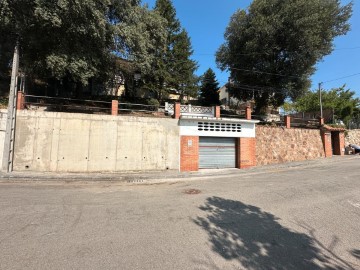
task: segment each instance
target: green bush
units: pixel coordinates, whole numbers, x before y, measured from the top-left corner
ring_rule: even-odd
[[[159,101],[156,99],[152,98],[148,100],[147,103],[147,104],[153,106],[149,108],[152,109],[150,110],[157,111],[160,105]]]

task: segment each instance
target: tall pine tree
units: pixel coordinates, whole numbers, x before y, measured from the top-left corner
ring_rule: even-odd
[[[159,49],[156,53],[157,56],[152,65],[154,72],[149,76],[145,80],[144,88],[153,92],[156,94],[156,98],[160,100],[164,99],[171,90],[177,90],[180,94],[180,99],[187,95],[196,96],[197,88],[197,79],[194,73],[197,68],[197,63],[190,58],[193,52],[190,39],[185,29],[182,29],[180,22],[176,17],[176,11],[171,1],[172,0],[157,0],[155,6],[155,11],[159,14],[166,20],[167,40],[165,49]]]
[[[203,75],[201,78],[200,94],[200,98],[199,99],[202,105],[207,106],[219,105],[220,104],[218,91],[219,87],[219,83],[217,82],[215,73],[214,72],[210,67]]]

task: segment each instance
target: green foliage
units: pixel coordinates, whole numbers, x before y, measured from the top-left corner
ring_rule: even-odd
[[[200,101],[202,105],[207,106],[219,105],[220,104],[218,91],[219,89],[219,84],[216,79],[216,76],[214,72],[210,67],[203,75],[201,78],[200,94],[199,101]]]
[[[353,117],[355,117],[360,107],[360,99],[355,97],[355,92],[345,88],[345,85],[339,88],[332,89],[329,91],[322,91],[322,99],[323,109],[330,109],[334,111],[335,118],[342,121],[346,124]],[[294,104],[295,109],[300,112],[313,112],[320,111],[319,95],[318,91],[313,92],[309,91],[300,98],[298,98]]]
[[[310,76],[314,73],[316,63],[333,50],[333,41],[335,37],[346,34],[350,28],[348,21],[352,12],[352,3],[341,7],[340,0],[318,0],[314,1],[302,0],[294,0],[290,1],[278,0],[269,1],[263,0],[254,0],[248,10],[238,10],[232,17],[225,33],[225,42],[219,49],[217,53],[217,63],[221,69],[230,71],[232,79],[237,83],[263,87],[261,91],[255,91],[255,97],[257,112],[269,105],[279,106],[288,98],[295,99],[303,94],[310,87]],[[253,92],[235,89],[234,95],[243,99],[252,99]]]
[[[150,109],[153,109],[155,111],[159,108],[160,104],[158,100],[153,98],[152,98],[148,100],[147,103],[149,105],[154,106]]]
[[[185,29],[182,29],[179,21],[176,17],[176,11],[172,4],[171,0],[156,0],[155,11],[166,20],[165,26],[167,34],[166,40],[164,48],[160,49],[155,52],[155,58],[152,64],[153,71],[145,77],[143,88],[155,93],[158,100],[162,100],[171,90],[177,90],[180,94],[180,100],[187,95],[195,97],[197,94],[197,84],[198,80],[194,73],[197,68],[197,63],[190,58],[193,52],[190,39]]]
[[[132,61],[137,69],[144,74],[150,74],[155,52],[161,48],[166,39],[165,21],[160,15],[146,7],[140,6],[139,0],[60,0],[56,1],[40,0],[0,0],[0,34],[7,39],[0,39],[0,62],[5,70],[10,61],[12,52],[16,42],[19,41],[21,49],[21,68],[35,77],[46,78],[54,78],[59,81],[64,81],[86,87],[90,79],[94,79],[105,82],[114,75],[116,57],[121,57]]]

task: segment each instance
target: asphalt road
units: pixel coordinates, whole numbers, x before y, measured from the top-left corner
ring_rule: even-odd
[[[252,171],[244,174],[214,177],[199,180],[174,182],[150,185],[142,185],[99,183],[82,184],[66,183],[0,183],[0,269],[214,269],[282,269],[286,270],[299,269],[313,270],[328,269],[360,269],[360,158],[356,158],[286,169],[273,167],[268,170]]]

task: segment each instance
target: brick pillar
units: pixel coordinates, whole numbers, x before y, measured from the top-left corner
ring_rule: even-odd
[[[220,106],[214,106],[214,117],[216,118],[220,118],[221,117],[220,112]]]
[[[17,110],[24,110],[25,106],[25,96],[23,92],[19,91],[18,90],[17,97]]]
[[[174,106],[174,118],[176,119],[180,119],[181,111],[180,112],[181,108],[181,107],[180,103],[175,103]]]
[[[199,137],[197,136],[181,136],[180,141],[180,170],[181,172],[194,171],[198,171],[199,169]]]
[[[256,139],[254,138],[238,138],[237,143],[237,155],[236,162],[237,168],[242,169],[248,168],[256,166]]]
[[[252,119],[252,115],[251,108],[250,106],[247,106],[245,110],[245,116],[246,120],[251,120]]]
[[[111,114],[115,116],[118,115],[119,104],[118,100],[112,100],[112,103]]]
[[[319,125],[322,126],[324,125],[324,118],[319,118]]]
[[[291,117],[289,116],[285,116],[284,123],[285,121],[285,127],[288,129],[292,128],[291,127]]]
[[[329,131],[322,130],[321,132],[321,136],[323,144],[325,155],[325,157],[332,157],[332,147],[331,132]]]
[[[334,150],[333,148],[334,155],[338,155],[343,156],[344,154],[345,141],[345,137],[344,132],[332,132],[332,136],[331,136],[334,141],[333,140],[333,145],[332,143]]]

